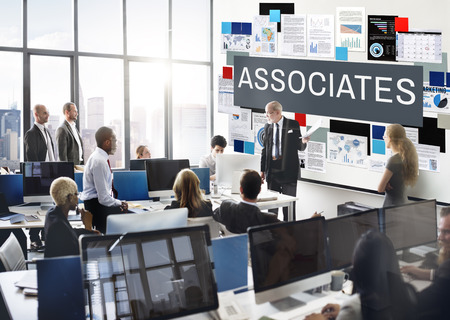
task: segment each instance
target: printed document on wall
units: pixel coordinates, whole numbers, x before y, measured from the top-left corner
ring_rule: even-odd
[[[344,134],[341,133],[327,132],[327,148],[328,146],[327,155],[328,161],[338,164],[367,168],[367,137]]]
[[[423,111],[428,112],[445,113],[450,114],[450,91],[444,86],[430,86],[428,82],[424,82],[423,87]],[[450,84],[447,85],[450,86]]]
[[[238,113],[240,108],[235,106],[234,105],[234,83],[232,79],[225,79],[219,74],[218,85],[218,112],[231,114],[234,113]]]
[[[279,41],[281,54],[287,56],[306,56],[306,15],[295,15],[281,14],[281,35]]]
[[[234,113],[229,115],[229,145],[234,147],[234,140],[237,140],[253,142],[254,141],[253,132],[251,129],[251,117],[252,113],[251,109],[240,108],[238,113]]]
[[[325,168],[326,158],[326,144],[322,142],[309,141],[307,145],[306,151],[305,168],[306,170],[324,173],[326,172]]]
[[[419,160],[419,168],[420,170],[436,172],[440,172],[440,147],[436,146],[420,144],[415,144]]]
[[[255,16],[253,21],[252,30],[252,50],[251,48],[252,55],[271,56],[277,56],[277,22],[270,22],[270,16]]]
[[[227,51],[250,52],[251,48],[251,35],[237,34],[222,34],[221,53],[226,53]]]
[[[253,129],[255,145],[255,154],[260,154],[264,144],[264,127],[267,122],[267,119],[264,113],[254,112],[252,113],[253,119]]]
[[[308,56],[315,57],[334,57],[334,15],[308,15],[308,23],[307,27],[308,41]]]
[[[442,63],[442,35],[441,31],[412,31],[408,32],[398,32],[396,46],[397,50],[396,59],[398,61],[431,63]]]
[[[342,47],[347,47],[349,51],[356,51],[365,52],[365,8],[361,7],[349,7],[347,8],[341,7],[336,8],[337,14],[337,36],[336,45]]]

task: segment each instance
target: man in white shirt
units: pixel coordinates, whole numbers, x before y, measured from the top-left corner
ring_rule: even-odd
[[[124,201],[116,200],[117,194],[113,186],[113,178],[108,156],[115,153],[117,146],[117,140],[114,131],[108,127],[102,127],[97,130],[95,135],[97,146],[85,165],[83,177],[83,191],[81,195],[81,200],[83,200],[85,209],[90,211],[93,215],[93,226],[104,234],[106,230],[106,219],[109,214],[125,213],[128,209],[128,204]]]
[[[24,161],[54,161],[56,160],[53,141],[49,132],[45,125],[48,121],[49,117],[49,111],[43,104],[36,104],[33,109],[35,121],[33,126],[25,133],[24,140]],[[39,228],[31,228],[29,233],[31,245],[31,250],[44,251],[42,240],[44,240],[43,229]],[[41,231],[41,237],[38,236]]]
[[[216,177],[215,172],[216,174],[216,155],[218,154],[222,154],[227,144],[226,140],[223,136],[219,135],[215,135],[211,140],[211,150],[210,154],[201,157],[199,165],[200,168],[209,168],[210,170],[210,179],[211,181],[215,181]]]
[[[56,137],[58,148],[59,161],[67,161],[72,162],[76,165],[80,165],[84,164],[83,153],[83,145],[81,136],[79,132],[76,127],[76,122],[78,114],[77,106],[73,102],[69,102],[63,105],[63,112],[65,116],[65,120],[58,128],[56,132]]]

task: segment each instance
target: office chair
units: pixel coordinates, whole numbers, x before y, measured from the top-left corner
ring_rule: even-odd
[[[211,239],[216,238],[221,236],[222,234],[220,226],[221,226],[219,222],[215,221],[211,215],[207,217],[188,218],[187,221],[188,226],[205,224],[209,226],[210,232],[210,237]]]
[[[0,248],[0,259],[6,271],[12,271],[27,270],[27,262],[26,262],[20,245],[17,239],[12,232],[8,238]]]

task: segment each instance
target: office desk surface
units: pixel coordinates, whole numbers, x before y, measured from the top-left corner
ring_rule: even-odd
[[[6,221],[0,220],[0,229],[4,229],[27,228],[44,228],[46,215],[47,210],[43,210],[38,206],[13,206],[9,207],[11,212],[21,213],[27,215],[25,216],[35,215],[39,217],[40,221],[36,221],[30,222],[26,221],[26,220],[19,223],[11,224],[9,220]],[[83,225],[81,221],[70,221],[71,225],[75,227]],[[68,214],[75,214],[74,211]]]

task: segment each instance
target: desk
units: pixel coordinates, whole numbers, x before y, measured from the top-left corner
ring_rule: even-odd
[[[291,196],[271,191],[267,190],[268,191],[262,191],[261,195],[262,194],[267,195],[272,193],[278,197],[278,200],[264,201],[258,201],[257,206],[262,210],[270,209],[274,209],[282,207],[288,207],[288,220],[293,222],[294,202],[299,198]],[[222,195],[220,199],[221,201],[226,199],[230,199],[240,202],[241,198],[240,194],[232,194],[230,190],[226,190]],[[213,202],[214,204],[214,199]]]

